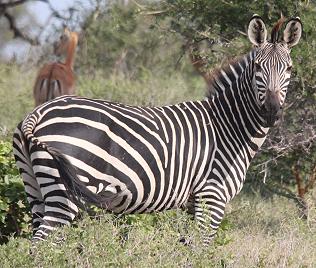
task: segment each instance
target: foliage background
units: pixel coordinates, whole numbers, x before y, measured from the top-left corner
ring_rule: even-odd
[[[253,13],[261,14],[270,29],[282,12],[286,16],[301,16],[305,30],[301,41],[292,51],[294,69],[282,124],[271,132],[268,139],[252,164],[243,191],[227,210],[225,219],[215,243],[207,251],[200,246],[198,234],[190,221],[182,212],[170,212],[154,215],[130,216],[119,218],[101,213],[94,220],[85,214],[72,228],[63,228],[41,248],[35,258],[28,257],[29,243],[21,237],[30,237],[31,233],[29,222],[30,216],[21,180],[15,167],[12,153],[11,138],[15,127],[33,107],[32,88],[38,67],[51,59],[51,43],[46,43],[32,48],[30,55],[38,54],[37,60],[27,57],[20,63],[13,61],[0,63],[0,242],[0,254],[4,267],[33,266],[66,266],[69,262],[79,267],[112,266],[173,266],[174,261],[184,267],[209,266],[212,259],[214,267],[314,267],[316,263],[315,249],[316,245],[315,191],[313,185],[316,174],[316,90],[315,66],[316,62],[316,4],[311,1],[236,1],[187,0],[137,1],[92,1],[94,9],[79,12],[85,21],[77,25],[82,32],[76,59],[77,93],[83,96],[113,100],[129,104],[144,105],[165,105],[187,100],[202,99],[207,86],[191,66],[186,45],[193,41],[199,44],[201,53],[210,69],[221,66],[231,58],[249,51],[250,45],[245,35],[247,23]],[[186,248],[176,242],[185,229],[198,242],[195,248]],[[67,242],[55,247],[50,243],[63,237]],[[73,26],[77,22],[71,17],[66,23]],[[50,33],[57,38],[59,29]],[[48,258],[42,258],[44,251]],[[14,258],[19,251],[20,257]],[[9,236],[18,236],[15,240]]]

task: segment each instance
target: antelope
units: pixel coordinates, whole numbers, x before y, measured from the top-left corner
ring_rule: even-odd
[[[54,54],[59,57],[64,56],[65,58],[65,62],[57,62],[49,63],[45,65],[39,70],[34,87],[33,95],[35,102],[35,106],[39,106],[41,104],[45,102],[53,99],[59,96],[66,95],[70,95],[74,94],[75,90],[75,78],[73,70],[75,51],[78,41],[78,34],[75,32],[71,32],[66,26],[63,33],[60,37],[60,40],[54,44]]]

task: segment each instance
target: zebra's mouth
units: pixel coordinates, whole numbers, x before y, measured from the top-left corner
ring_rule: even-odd
[[[276,116],[268,116],[266,119],[265,125],[267,126],[265,127],[277,127],[275,126],[279,125],[280,121],[280,117]]]
[[[263,125],[265,127],[275,127],[279,125],[280,124],[283,112],[282,107],[276,112],[267,111],[265,107],[266,106],[262,106],[261,110],[261,114],[264,120]]]

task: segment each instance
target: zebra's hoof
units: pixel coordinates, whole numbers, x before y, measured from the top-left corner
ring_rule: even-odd
[[[29,255],[33,256],[36,255],[37,251],[37,249],[36,244],[32,242],[29,250]]]
[[[188,246],[192,245],[192,239],[183,237],[182,236],[179,240],[179,242],[186,246]]]

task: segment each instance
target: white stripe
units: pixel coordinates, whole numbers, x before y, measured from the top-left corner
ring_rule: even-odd
[[[41,177],[36,177],[37,182],[41,185],[44,184],[51,183],[55,182],[55,179],[51,178]]]
[[[171,108],[173,107],[164,107],[166,108],[173,113],[174,118],[176,119],[177,123],[180,128],[180,150],[177,156],[179,160],[177,168],[178,170],[178,176],[176,179],[176,184],[175,188],[172,189],[173,191],[172,195],[170,199],[169,203],[167,203],[166,208],[169,208],[174,200],[176,200],[177,197],[179,193],[179,189],[180,185],[182,182],[183,159],[184,153],[185,138],[184,135],[183,127],[179,118],[175,111]],[[173,205],[177,206],[177,202]],[[175,143],[176,143],[176,141],[172,141]]]
[[[80,180],[81,181],[87,183],[89,183],[89,178],[85,177],[87,176],[78,175],[77,176]]]
[[[44,151],[36,151],[32,153],[30,157],[31,157],[31,161],[34,161],[36,159],[53,159],[53,157],[48,152]]]
[[[25,185],[25,191],[28,195],[32,195],[34,197],[38,199],[42,199],[42,197],[39,191],[28,185]]]
[[[58,169],[52,168],[47,166],[37,165],[33,165],[33,169],[35,174],[38,173],[43,173],[48,174],[55,177],[60,177]]]
[[[204,158],[197,176],[196,177],[193,184],[193,188],[195,193],[201,190],[201,189],[204,185],[201,183],[198,185],[196,184],[200,179],[205,171],[206,164],[210,165],[204,177],[205,182],[211,172],[212,168],[212,164],[214,160],[215,154],[217,147],[217,142],[213,124],[210,117],[208,112],[205,108],[203,104],[200,102],[196,102],[204,111],[207,117],[208,121],[207,123],[201,110],[200,113],[202,118],[205,134],[205,140],[206,138],[205,148],[209,148],[210,144],[210,139],[213,138],[214,146],[213,148],[211,157],[208,163],[206,163],[206,162],[208,158],[208,152],[205,152]],[[211,133],[208,133],[208,129],[207,125],[209,125],[211,129]],[[209,105],[208,101],[205,102]]]
[[[75,218],[75,214],[61,208],[47,205],[45,205],[45,212],[51,211],[52,212],[56,212],[66,215],[73,220]]]
[[[42,195],[44,198],[45,200],[45,195],[46,195],[51,192],[53,191],[60,190],[66,191],[66,189],[64,185],[65,184],[51,184],[53,185],[45,186],[46,187],[41,186],[41,191]]]
[[[56,228],[57,227],[53,227],[45,224],[41,224],[38,228],[44,228],[48,230],[55,230]]]
[[[171,144],[168,145],[172,147],[171,150],[171,155],[169,171],[169,182],[167,186],[168,188],[163,200],[162,199],[161,205],[155,210],[160,210],[166,205],[168,200],[170,200],[170,197],[174,180],[175,162],[176,153],[175,155],[176,144],[178,143],[176,133],[174,126],[175,125],[166,113],[165,109],[168,107],[159,107],[160,110],[163,114],[167,120],[171,129],[172,135],[172,137]],[[164,190],[161,186],[161,191],[165,191]],[[167,207],[170,206],[170,202],[169,202]]]
[[[49,235],[45,232],[41,230],[37,230],[36,232],[36,236],[39,236],[37,235],[41,234],[45,236],[47,236]]]
[[[225,179],[225,182],[226,186],[228,182],[228,184],[230,189],[232,193],[233,194],[228,194],[228,188],[227,191],[227,197],[229,197],[227,201],[229,201],[231,197],[233,197],[237,191],[237,190],[234,185],[233,180],[234,179],[237,181],[238,181],[238,178],[232,178],[231,177],[228,172],[229,171],[233,170],[233,169],[230,164],[229,164],[225,158],[226,157],[222,157],[222,158],[226,164],[228,168],[227,169],[223,167],[222,162],[217,159],[215,159],[215,163],[217,163],[222,172]],[[218,174],[220,177],[219,173]],[[227,186],[226,187],[227,189]]]
[[[225,125],[227,127],[224,122],[222,118],[220,118],[218,119],[219,123],[219,128],[223,134],[224,136],[218,135],[221,140],[221,143],[224,148],[225,151],[228,155],[230,159],[234,159],[233,155],[235,156],[239,154],[241,152],[237,152],[231,141],[236,142],[237,142],[233,137],[228,128],[226,128],[226,132],[224,129]],[[243,174],[245,174],[246,168],[245,163],[246,162],[242,161],[240,163],[243,169],[241,172],[239,168],[238,166],[238,171],[239,171]],[[244,158],[247,159],[247,155],[244,149],[244,147],[242,147],[242,150]],[[229,124],[231,128],[235,134],[235,136],[238,136],[233,127]],[[221,111],[220,112],[216,106],[216,110],[219,115],[223,114]],[[227,142],[230,148],[227,148],[226,142]],[[229,121],[225,113],[224,115],[228,121]],[[243,177],[242,175],[240,176]]]
[[[97,187],[93,186],[87,186],[87,190],[88,188],[91,192],[96,193],[97,193]]]
[[[76,212],[78,212],[78,208],[72,201],[67,198],[60,196],[50,196],[46,198],[45,197],[45,202],[56,202],[64,204],[68,207]]]
[[[66,220],[59,218],[51,216],[44,216],[43,219],[45,221],[58,222],[66,225],[70,225],[70,222]]]
[[[193,136],[193,132],[191,123],[190,123],[186,114],[181,107],[177,105],[176,107],[180,110],[182,114],[185,119],[189,134],[188,141],[189,142],[188,151],[186,152],[187,156],[187,160],[185,164],[184,162],[185,168],[185,174],[183,178],[180,180],[182,180],[181,191],[179,192],[175,203],[181,205],[181,200],[183,200],[183,197],[186,199],[186,195],[183,196],[184,192],[188,192],[184,190],[187,190],[191,184],[191,176],[189,179],[189,174],[190,172],[195,172],[194,165],[190,171],[191,162],[192,164],[193,152],[193,143],[192,141],[194,137]],[[184,109],[189,109],[185,104],[186,108]]]

